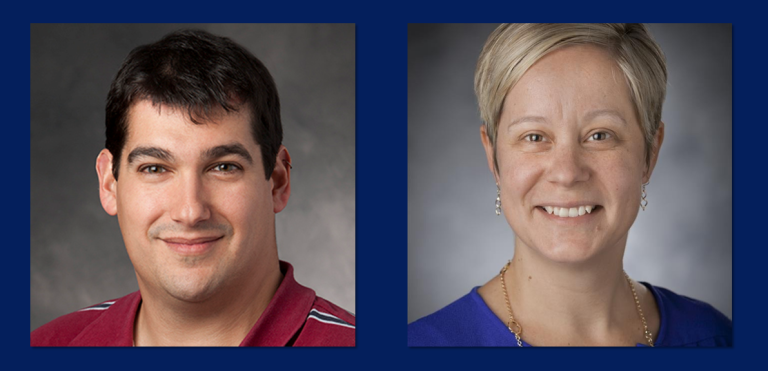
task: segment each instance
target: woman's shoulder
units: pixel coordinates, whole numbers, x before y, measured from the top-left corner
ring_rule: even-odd
[[[417,347],[422,346],[501,346],[514,344],[506,344],[511,336],[506,328],[487,306],[477,292],[477,286],[471,292],[436,312],[415,321],[408,325],[408,345]]]
[[[656,299],[661,317],[661,326],[657,340],[657,344],[661,346],[732,346],[732,321],[721,312],[709,304],[702,301],[678,294],[665,288],[644,283],[651,291]]]

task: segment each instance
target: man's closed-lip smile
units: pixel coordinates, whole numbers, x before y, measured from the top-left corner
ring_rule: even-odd
[[[177,252],[183,254],[201,254],[209,250],[214,244],[216,242],[225,236],[207,236],[205,237],[190,238],[178,237],[159,238],[163,241],[172,249]]]

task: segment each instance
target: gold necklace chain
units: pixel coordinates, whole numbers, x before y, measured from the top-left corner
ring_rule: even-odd
[[[522,332],[522,327],[514,318],[510,302],[505,283],[504,275],[511,263],[511,259],[502,269],[500,273],[501,284],[509,316],[507,323],[508,330],[515,336],[518,347],[523,347],[521,338]],[[650,347],[654,347],[652,335],[648,328],[646,320],[643,313],[641,305],[631,280],[626,272],[622,271],[629,285],[633,295],[637,310],[643,326],[644,332],[644,336]]]
[[[500,273],[501,283],[504,296],[509,316],[507,326],[510,332],[515,336],[518,346],[521,347],[523,346],[521,341],[522,327],[514,318],[510,302],[505,283],[504,275],[512,260],[509,260],[507,264],[503,267]],[[512,327],[513,323],[516,327],[518,331],[514,331]]]
[[[623,273],[631,289],[635,302],[637,310],[643,326],[644,332],[644,336],[650,347],[654,347],[654,344],[651,332],[649,331],[646,320],[644,316],[642,308],[634,287],[630,278],[624,270]]]

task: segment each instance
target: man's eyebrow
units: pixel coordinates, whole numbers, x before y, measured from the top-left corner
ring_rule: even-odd
[[[249,164],[253,163],[252,157],[243,145],[239,143],[232,143],[232,144],[216,146],[205,151],[202,156],[205,159],[209,160],[218,158],[223,157],[229,155],[236,155],[241,157],[246,160]]]
[[[137,159],[141,157],[153,157],[163,161],[171,162],[174,160],[174,156],[168,151],[164,149],[157,147],[138,147],[131,151],[127,158],[127,162],[129,165]]]

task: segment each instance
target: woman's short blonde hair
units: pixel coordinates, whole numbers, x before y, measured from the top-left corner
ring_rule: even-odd
[[[494,163],[498,170],[495,153],[498,125],[506,95],[534,63],[552,51],[566,46],[587,44],[600,46],[611,54],[625,76],[635,110],[645,136],[646,162],[650,162],[653,140],[661,121],[662,107],[666,91],[667,74],[664,54],[643,24],[633,23],[606,23],[602,24],[502,24],[489,36],[479,57],[475,75],[475,88],[481,116],[494,149]]]

